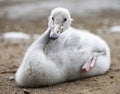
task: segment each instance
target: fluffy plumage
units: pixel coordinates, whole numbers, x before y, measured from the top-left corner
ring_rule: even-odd
[[[67,9],[61,8],[55,8],[51,13],[50,17],[49,18],[48,29],[29,47],[19,68],[17,71],[16,76],[16,81],[17,85],[24,87],[37,87],[42,86],[53,85],[62,82],[74,80],[79,79],[86,77],[90,77],[91,76],[104,74],[109,69],[110,65],[110,51],[108,46],[105,42],[104,40],[97,36],[88,32],[75,29],[71,27],[70,26],[71,22],[71,18],[69,13]],[[94,65],[93,63],[89,68],[89,63],[85,63],[90,61],[94,61]]]

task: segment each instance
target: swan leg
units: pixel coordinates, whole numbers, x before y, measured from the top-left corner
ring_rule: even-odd
[[[103,55],[105,54],[105,50],[101,50],[103,51],[99,51],[99,53],[97,52],[95,52],[93,56],[91,56],[87,62],[83,65],[82,70],[85,70],[86,72],[91,70],[91,69],[95,64],[96,60],[98,56]]]
[[[83,65],[82,70],[85,70],[86,72],[89,71],[90,71],[90,70],[94,65],[97,57],[95,56],[91,56],[93,57],[90,57],[88,61]]]

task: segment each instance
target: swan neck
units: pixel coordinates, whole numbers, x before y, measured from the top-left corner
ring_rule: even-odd
[[[50,28],[48,28],[40,37],[35,43],[35,46],[36,44],[37,48],[42,49],[44,49],[47,44],[48,43],[50,39],[49,36],[50,32]]]

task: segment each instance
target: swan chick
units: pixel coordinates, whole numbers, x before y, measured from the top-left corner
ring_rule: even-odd
[[[110,50],[106,42],[96,35],[93,34],[89,32],[84,32],[80,30],[71,27],[72,19],[68,10],[60,7],[58,8],[53,9],[49,17],[47,30],[30,46],[25,54],[25,55],[21,64],[17,71],[15,76],[15,80],[18,86],[25,87],[33,87],[48,86],[56,84],[67,81],[70,81],[92,76],[104,74],[105,73],[109,70],[110,66]],[[100,43],[99,44],[99,45],[96,44]]]

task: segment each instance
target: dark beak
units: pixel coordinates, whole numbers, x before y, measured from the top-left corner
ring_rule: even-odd
[[[59,24],[55,24],[53,28],[50,33],[50,38],[54,40],[59,38],[61,29],[60,30],[60,25]]]

